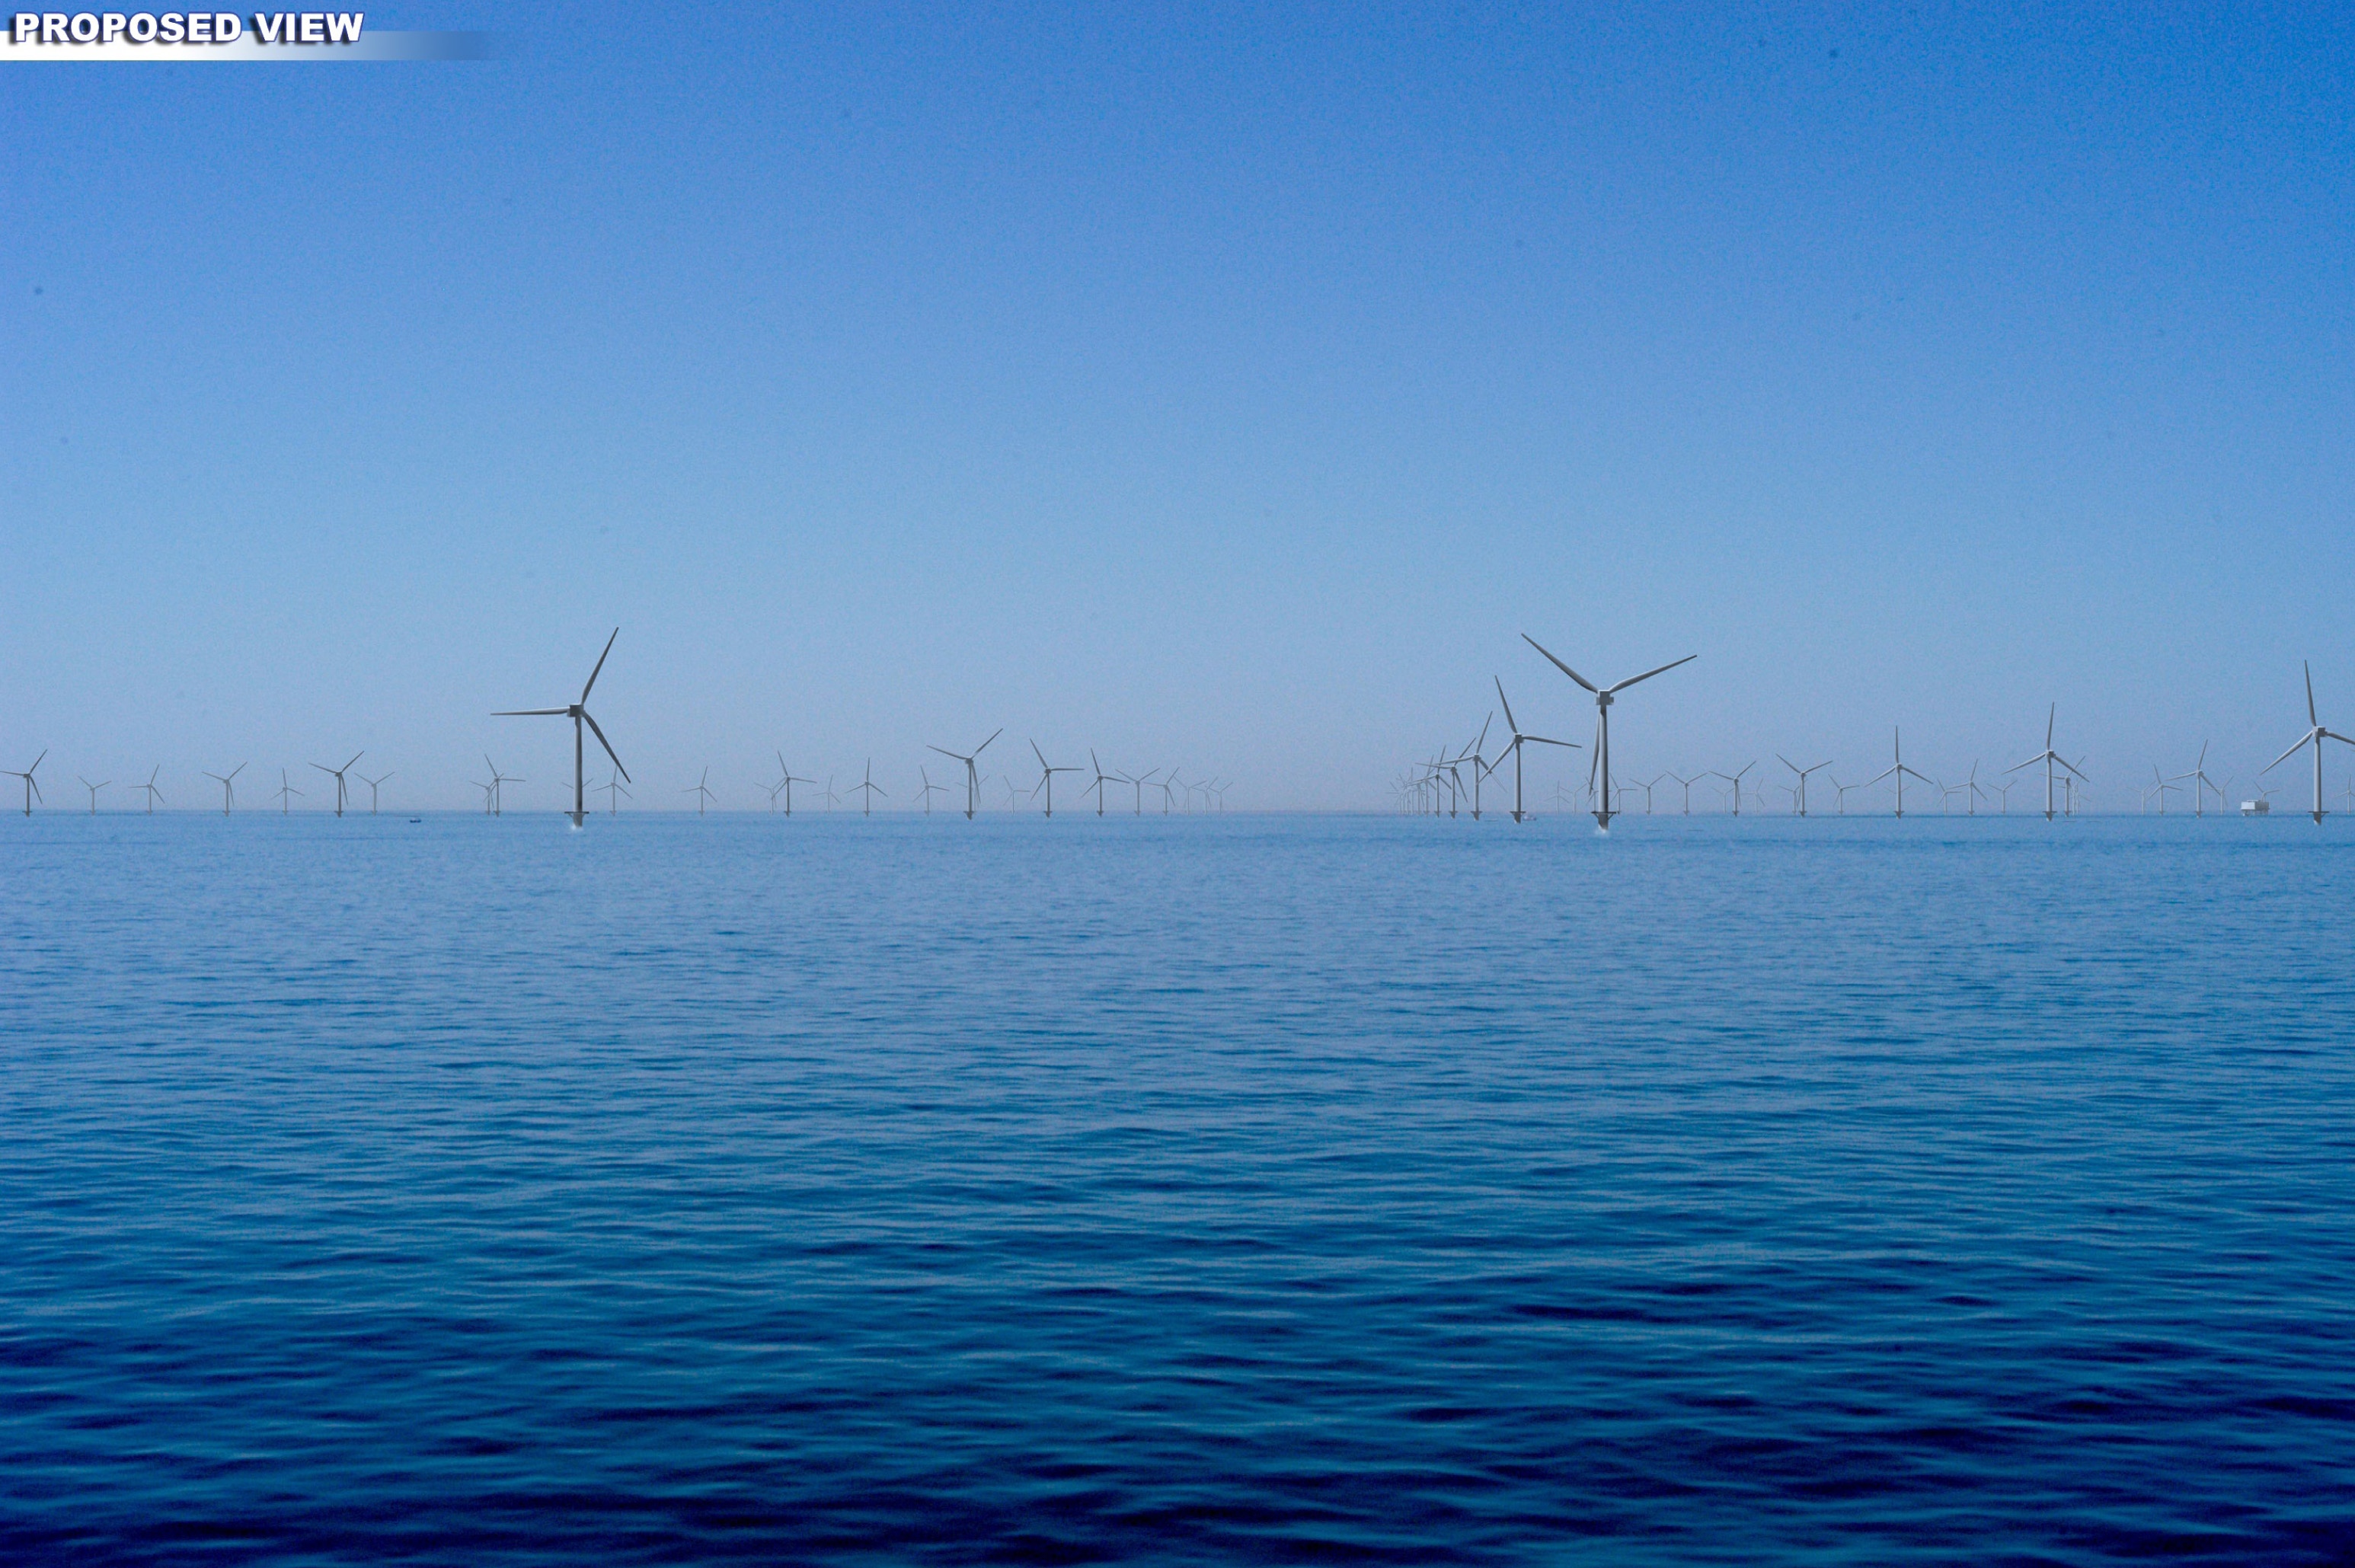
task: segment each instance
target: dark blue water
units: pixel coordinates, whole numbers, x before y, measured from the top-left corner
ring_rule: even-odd
[[[1626,819],[1607,842],[1584,825],[1385,819],[603,819],[89,817],[0,819],[0,1557],[9,1561],[548,1563],[721,1561],[2108,1562],[2187,1554],[2287,1563],[2355,1558],[2355,831],[2336,821]]]

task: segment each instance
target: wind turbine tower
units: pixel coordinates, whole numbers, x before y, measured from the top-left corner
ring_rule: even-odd
[[[1593,685],[1523,633],[1524,639],[1576,684],[1594,695],[1597,710],[1597,742],[1593,766],[1599,773],[1603,789],[1595,797],[1593,813],[1599,828],[1605,830],[1614,813],[1609,761],[1608,716],[1616,694],[1637,683],[1691,661],[1697,655],[1684,657],[1602,688]]]
[[[1777,753],[1777,759],[1796,775],[1796,814],[1804,817],[1808,815],[1806,786],[1811,773],[1829,767],[1829,759],[1806,769],[1800,768]]]
[[[1893,766],[1867,783],[1863,787],[1870,787],[1886,779],[1895,778],[1895,816],[1902,818],[1903,815],[1903,784],[1908,775],[1935,788],[1934,782],[1902,763],[1902,736],[1897,727],[1892,727]]]
[[[333,768],[321,764],[309,764],[315,769],[328,773],[335,779],[336,786],[335,814],[338,818],[344,814],[346,799],[346,774],[365,752],[357,753],[341,768]]]
[[[41,796],[35,775],[39,765],[46,758],[46,749],[26,771],[0,770],[7,775],[19,777],[23,781],[25,792],[24,815],[30,816],[35,801]]]
[[[969,821],[973,819],[977,806],[978,779],[975,758],[1004,731],[1001,726],[971,754],[959,754],[936,746],[927,747],[964,764],[967,774],[968,795],[966,814]]]
[[[506,710],[492,716],[564,716],[572,720],[575,729],[575,805],[570,815],[575,827],[581,826],[585,817],[582,725],[594,733],[623,780],[630,778],[595,720],[586,711],[586,700],[619,633],[616,626],[594,667],[579,700],[561,708],[530,710]]]
[[[2355,740],[2328,729],[2319,723],[2312,686],[2309,662],[2305,667],[2310,729],[2263,771],[2269,772],[2301,748],[2310,744],[2313,749],[2313,820],[2319,825],[2324,816],[2322,742],[2327,739],[2355,745]]]
[[[96,815],[96,795],[99,790],[108,786],[112,781],[101,781],[94,784],[77,774],[78,781],[90,792],[90,815]]]
[[[223,784],[224,792],[224,815],[229,815],[233,809],[234,800],[233,781],[241,772],[246,763],[241,762],[229,775],[219,775],[208,773],[204,775]]]
[[[1044,792],[1045,810],[1044,815],[1050,819],[1052,813],[1052,799],[1051,782],[1053,774],[1059,772],[1069,772],[1077,773],[1082,771],[1074,765],[1058,767],[1050,765],[1033,739],[1030,743],[1042,770],[1041,786]]]
[[[2057,713],[2057,703],[2049,707],[2047,744],[2041,752],[2005,771],[2009,773],[2041,763],[2044,763],[2046,792],[2045,816],[2050,822],[2055,815],[2056,766],[2079,779],[2083,776],[2053,748],[2054,725]]]

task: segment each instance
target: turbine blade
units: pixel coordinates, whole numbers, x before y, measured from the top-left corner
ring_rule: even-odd
[[[569,714],[569,709],[548,709],[517,710],[504,710],[494,712],[489,716],[563,716]]]
[[[992,735],[980,745],[976,747],[975,757],[986,749],[987,745],[991,743],[1003,733],[1003,728],[994,731]]]
[[[2308,701],[2310,725],[2318,729],[2319,725],[2311,680],[2310,661],[2301,661],[2304,663],[2306,686]]]
[[[624,781],[631,778],[592,716],[589,715],[584,709],[581,716],[596,737]]]
[[[2302,737],[2288,749],[2260,771],[2261,774],[2269,772],[2275,766],[2294,754],[2314,739],[2314,732],[2310,731],[2307,735]]]
[[[1578,685],[1591,692],[1599,692],[1599,689],[1524,633],[1521,636],[1532,646]]]
[[[584,704],[600,673],[613,645],[618,635],[618,625],[612,634],[583,689],[580,702]]]
[[[1697,653],[1669,663],[1622,681],[1608,688],[1607,693],[1614,693],[1697,658]]]
[[[1509,701],[1506,699],[1501,684],[1501,677],[1492,677],[1506,716],[1508,720],[1508,729],[1518,735],[1518,726],[1509,708]]]

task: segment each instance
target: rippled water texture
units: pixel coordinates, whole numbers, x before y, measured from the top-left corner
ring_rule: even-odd
[[[0,819],[0,1556],[11,1561],[587,1563],[699,1561],[2102,1562],[2181,1553],[2295,1563],[2355,1557],[2355,1137],[2350,1136],[2355,822],[1625,819],[1606,841],[1582,823],[1320,818],[599,818],[71,817]]]

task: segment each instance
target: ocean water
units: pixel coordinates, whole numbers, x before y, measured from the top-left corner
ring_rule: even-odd
[[[2355,1560],[2355,826],[2300,820],[1625,817],[1606,840],[1582,819],[773,817],[301,816],[0,818],[0,1561],[100,1563],[1182,1562],[2094,1563],[2177,1556],[2317,1563]]]

